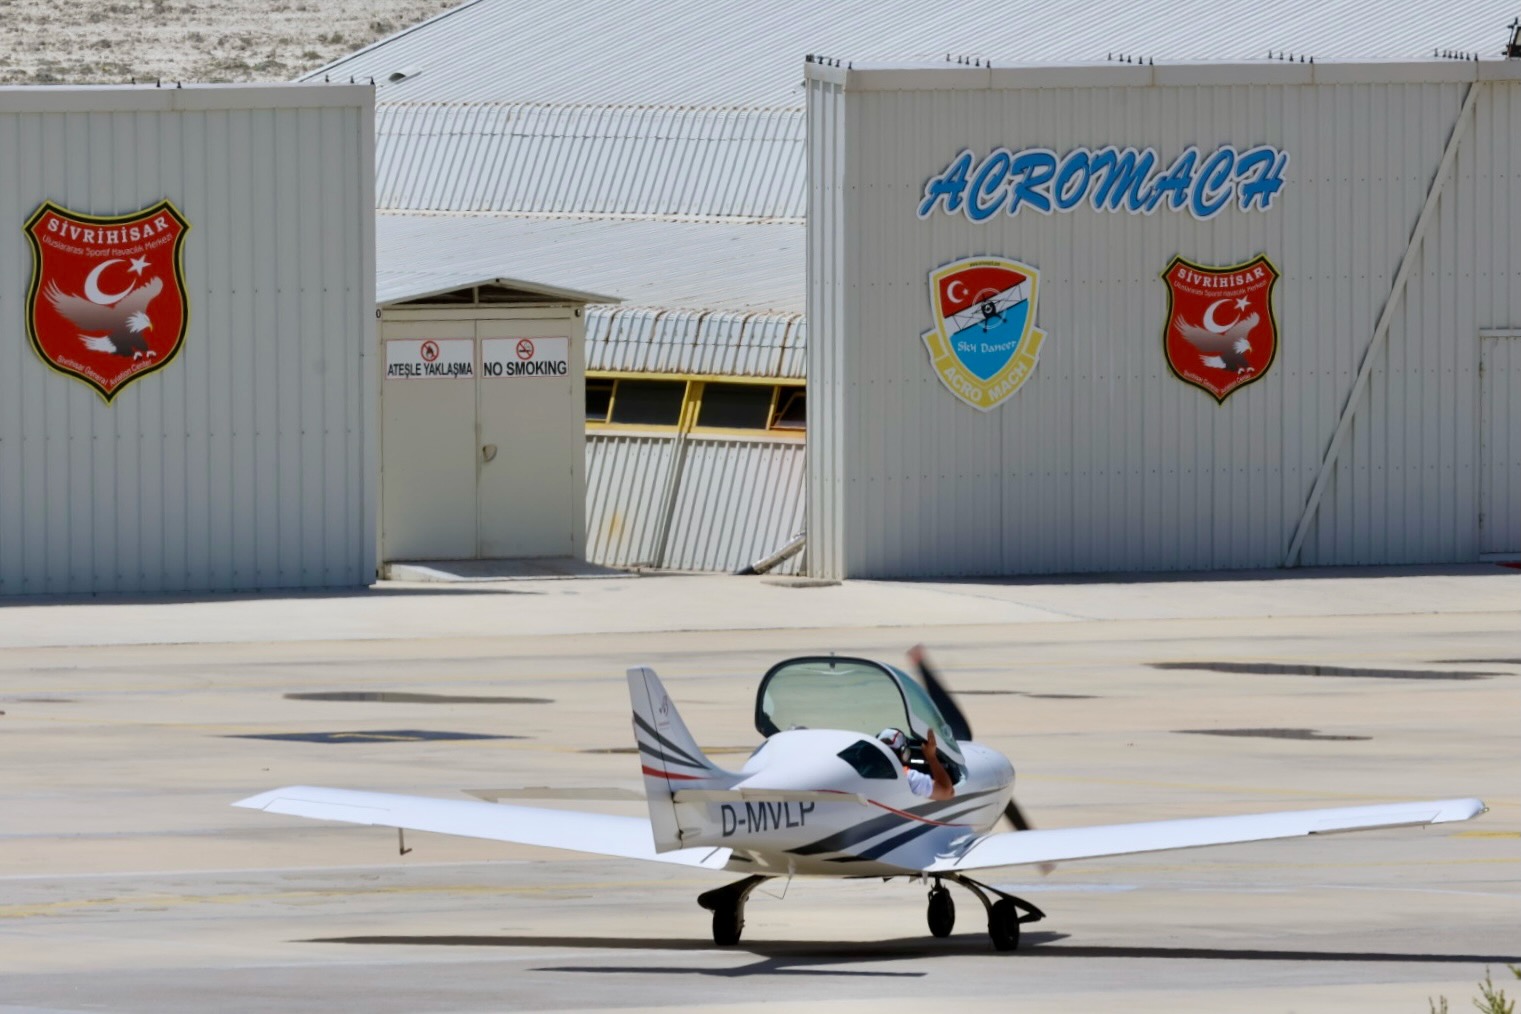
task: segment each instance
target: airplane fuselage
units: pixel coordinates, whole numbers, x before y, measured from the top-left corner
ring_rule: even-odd
[[[950,800],[936,801],[914,794],[900,766],[894,762],[866,778],[838,755],[860,741],[876,743],[855,733],[833,730],[794,730],[777,733],[748,761],[728,790],[733,800],[678,802],[682,847],[709,846],[732,849],[728,870],[777,875],[877,876],[918,872],[937,858],[956,854],[993,827],[1010,799],[1014,771],[1003,754],[973,742],[959,743],[965,769]],[[808,798],[788,798],[787,794],[806,794]]]

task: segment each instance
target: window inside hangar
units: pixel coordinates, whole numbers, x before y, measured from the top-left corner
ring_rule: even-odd
[[[591,429],[627,427],[666,429],[703,433],[802,435],[806,428],[806,389],[803,384],[694,377],[661,377],[591,374],[586,379],[586,421]]]

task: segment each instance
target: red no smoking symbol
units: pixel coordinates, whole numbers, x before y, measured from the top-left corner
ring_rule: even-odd
[[[427,340],[422,343],[420,353],[422,358],[426,361],[431,363],[439,357],[440,352],[438,344],[432,340]]]
[[[532,340],[524,338],[518,341],[516,347],[516,355],[521,360],[529,360],[533,358],[535,351],[535,347]]]

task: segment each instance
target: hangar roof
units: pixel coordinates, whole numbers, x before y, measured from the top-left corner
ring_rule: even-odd
[[[378,104],[405,102],[488,102],[729,107],[802,107],[804,54],[814,53],[855,61],[942,60],[949,54],[980,57],[997,65],[1102,61],[1112,52],[1162,60],[1257,60],[1282,50],[1323,59],[1421,59],[1447,49],[1497,56],[1509,35],[1505,27],[1517,12],[1513,0],[1416,0],[1391,6],[1386,0],[1352,0],[1308,5],[1300,0],[1146,0],[1096,5],[1092,0],[1014,0],[991,7],[983,0],[881,0],[841,2],[762,0],[746,3],[676,0],[567,4],[560,0],[473,0],[307,75],[307,79],[375,78]]]
[[[602,293],[629,302],[653,306],[799,312],[804,308],[805,228],[797,224],[697,223],[674,221],[494,215],[413,215],[383,214],[377,215],[377,302],[384,304],[494,279],[519,288],[561,292]]]

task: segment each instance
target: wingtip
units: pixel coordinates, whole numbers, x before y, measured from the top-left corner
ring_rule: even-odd
[[[281,797],[297,793],[304,789],[304,786],[287,786],[262,792],[228,804],[235,807],[264,810],[271,804]]]

